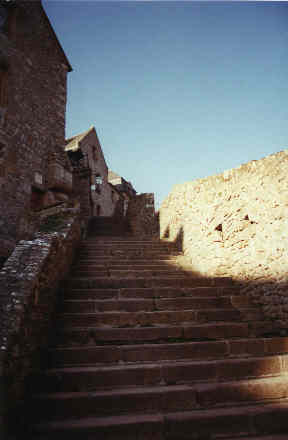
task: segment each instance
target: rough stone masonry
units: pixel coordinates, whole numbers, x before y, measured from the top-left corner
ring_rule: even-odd
[[[281,326],[288,326],[288,297],[287,292],[288,270],[288,179],[287,175],[288,163],[288,151],[286,150],[257,161],[253,161],[234,169],[226,171],[222,174],[216,175],[175,186],[160,208],[160,234],[172,240],[180,240],[185,256],[185,264],[203,276],[231,276],[242,284],[242,289],[253,297],[254,301],[262,305],[267,318]]]

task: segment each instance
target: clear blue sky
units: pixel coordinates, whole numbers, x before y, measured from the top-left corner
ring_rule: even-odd
[[[108,166],[127,180],[131,181],[138,192],[154,192],[158,204],[167,196],[173,185],[224,171],[253,159],[258,159],[288,147],[288,2],[245,2],[131,1],[127,2],[64,0],[47,0],[43,4],[73,69],[69,76],[66,137],[86,130],[91,125],[95,125]]]

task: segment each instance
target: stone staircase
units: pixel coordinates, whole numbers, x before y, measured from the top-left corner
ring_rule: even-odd
[[[204,440],[221,439],[288,440],[288,384],[287,380],[288,350],[288,337],[263,337],[266,328],[260,313],[247,302],[247,298],[239,296],[239,288],[228,278],[209,279],[201,278],[182,270],[177,263],[178,252],[172,243],[118,238],[114,236],[90,237],[82,244],[78,259],[68,279],[63,282],[61,289],[63,301],[59,315],[54,340],[49,353],[49,366],[35,382],[26,417],[30,422],[28,438],[46,440],[97,440]]]
[[[124,220],[118,221],[120,220],[114,217],[98,216],[96,217],[92,217],[89,222],[88,229],[88,233],[89,237],[106,236],[106,237],[111,236],[117,236],[119,240],[125,238],[128,231],[128,223]]]

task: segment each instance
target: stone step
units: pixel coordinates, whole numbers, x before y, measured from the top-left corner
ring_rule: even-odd
[[[79,251],[78,255],[79,257],[79,261],[94,260],[96,263],[97,259],[103,261],[109,258],[114,259],[120,263],[130,259],[136,261],[136,259],[155,261],[156,260],[171,260],[171,261],[179,259],[183,255],[180,253],[175,251],[175,252],[167,254],[167,253],[154,250],[143,250],[135,251],[131,250],[126,252],[110,249],[112,250],[107,249],[102,251],[101,250],[95,251],[90,250],[83,251]]]
[[[213,287],[215,286],[207,287],[175,287],[171,287],[137,288],[138,287],[132,288],[96,289],[84,289],[62,288],[60,294],[66,299],[81,299],[85,300],[104,299],[142,299],[177,298],[187,298],[191,297],[195,298],[218,297],[229,297],[231,301],[236,302],[238,295],[243,306],[251,301],[246,296],[240,295],[240,291],[238,287]]]
[[[162,413],[204,409],[214,407],[223,407],[247,403],[271,401],[276,399],[280,400],[288,398],[288,386],[284,377],[224,382],[220,383],[172,386],[162,386],[129,388],[124,390],[111,390],[88,393],[83,392],[42,394],[34,396],[32,403],[33,414],[38,420],[45,414],[49,414],[51,419],[57,419],[71,417],[85,417],[89,416],[100,417],[127,413],[129,414]]]
[[[159,248],[167,250],[174,250],[178,247],[172,242],[163,242],[151,240],[145,240],[140,241],[129,239],[131,240],[119,240],[115,239],[111,240],[101,240],[100,238],[94,239],[96,240],[89,239],[82,243],[80,249],[90,248],[107,247],[111,247],[111,246],[123,248],[137,248],[141,249],[146,248]]]
[[[103,243],[99,242],[94,244],[90,243],[81,246],[79,249],[80,252],[91,251],[106,251],[113,250],[122,252],[131,251],[137,251],[141,252],[146,251],[156,251],[162,253],[170,254],[170,252],[174,253],[175,252],[180,253],[178,248],[175,246],[169,246],[164,244],[146,243],[139,244],[135,243],[131,242],[118,242],[112,243],[114,242]]]
[[[195,325],[190,325],[166,326],[160,326],[121,328],[88,327],[87,325],[83,327],[69,327],[56,330],[56,339],[57,345],[66,346],[79,346],[101,344],[121,344],[136,343],[141,344],[147,342],[172,342],[176,340],[185,341],[214,340],[232,338],[247,338],[250,334],[250,323],[228,322],[217,323],[207,323]],[[243,350],[247,349],[243,345]],[[281,340],[286,338],[278,338]]]
[[[148,241],[136,241],[128,240],[130,241],[112,240],[102,240],[98,239],[94,241],[90,240],[82,243],[79,249],[97,249],[102,248],[102,249],[106,248],[125,249],[140,249],[138,250],[147,249],[162,249],[168,252],[172,250],[172,251],[177,250],[177,246],[173,243],[164,242]]]
[[[245,314],[237,310],[225,309],[221,309],[180,310],[174,311],[169,310],[150,312],[140,311],[142,312],[113,312],[79,313],[63,313],[60,317],[59,322],[63,327],[72,326],[81,326],[85,325],[92,326],[133,327],[138,326],[161,325],[170,325],[182,323],[197,323],[213,321],[213,322],[222,321],[245,321],[249,319],[251,315]],[[256,314],[256,320],[258,311],[255,312],[253,308],[252,312]]]
[[[113,268],[107,268],[103,270],[97,270],[92,271],[88,270],[76,270],[72,272],[72,276],[88,278],[104,277],[125,278],[123,277],[138,278],[163,277],[189,277],[189,272],[178,269],[166,267],[166,269],[159,270],[148,270],[143,268],[139,270],[127,269],[117,270]]]
[[[260,311],[256,309],[246,309],[241,311],[231,308],[213,308],[209,309],[198,309],[176,310],[171,310],[131,312],[118,311],[112,312],[76,313],[64,313],[60,315],[59,322],[63,327],[72,326],[106,326],[119,327],[128,326],[133,327],[138,326],[161,325],[170,325],[182,323],[193,323],[225,321],[246,321],[256,319],[261,319],[262,315]]]
[[[98,418],[90,418],[72,419],[42,423],[33,426],[32,435],[41,436],[41,440],[63,440],[64,436],[72,440],[102,440],[106,439],[113,440],[190,440],[195,439],[199,440],[214,439],[239,439],[247,438],[257,440],[283,440],[281,434],[287,434],[288,403],[285,399],[276,402],[259,405],[252,404],[245,406],[207,410],[172,412],[164,414],[122,415]]]
[[[195,287],[207,287],[211,286],[224,287],[229,287],[233,286],[233,281],[228,277],[205,279],[207,278],[177,277],[156,277],[152,279],[142,278],[113,278],[109,277],[81,278],[71,277],[61,282],[61,287],[77,289],[98,288],[128,288],[175,287],[179,288],[188,287],[192,288]]]
[[[183,270],[179,268],[181,267],[164,264],[152,264],[148,262],[144,264],[139,264],[131,262],[130,264],[119,264],[119,262],[111,262],[111,263],[92,265],[83,264],[83,263],[75,265],[72,269],[72,273],[83,273],[87,272],[89,274],[99,271],[108,270],[130,271],[138,271],[142,270],[147,271],[169,270]]]
[[[127,255],[120,258],[116,255],[116,256],[111,255],[111,256],[107,255],[105,256],[83,257],[77,261],[77,264],[87,266],[98,264],[157,264],[167,264],[172,266],[178,264],[177,262],[178,256],[164,256],[160,258],[150,258],[148,260],[142,256],[131,256]]]
[[[45,392],[92,392],[96,390],[113,389],[141,386],[178,385],[211,382],[209,383],[229,381],[264,378],[288,374],[286,373],[288,355],[283,355],[260,357],[254,357],[212,360],[182,361],[160,361],[151,363],[131,364],[122,364],[110,366],[97,366],[52,368],[36,378],[38,382],[34,382],[35,389]]]
[[[94,346],[78,346],[67,348],[63,347],[54,349],[50,351],[50,364],[55,365],[78,365],[108,363],[140,362],[169,361],[191,359],[195,360],[217,358],[221,357],[225,358],[242,356],[246,357],[253,356],[260,356],[276,354],[284,354],[288,353],[288,338],[256,338],[226,339],[215,341],[186,342],[184,338],[180,343],[181,337],[172,339],[169,343],[125,345],[125,339],[123,345],[113,345],[109,339],[110,345]]]
[[[67,313],[71,313],[75,312],[80,313],[87,313],[113,311],[120,311],[133,312],[144,311],[177,310],[183,310],[211,308],[219,307],[222,308],[228,308],[233,309],[230,297],[181,297],[183,298],[169,299],[122,299],[100,300],[67,300],[63,302],[61,309]]]

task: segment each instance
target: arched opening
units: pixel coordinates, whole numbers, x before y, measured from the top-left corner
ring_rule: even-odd
[[[102,206],[98,205],[96,207],[96,215],[99,216],[101,215],[101,207]]]

